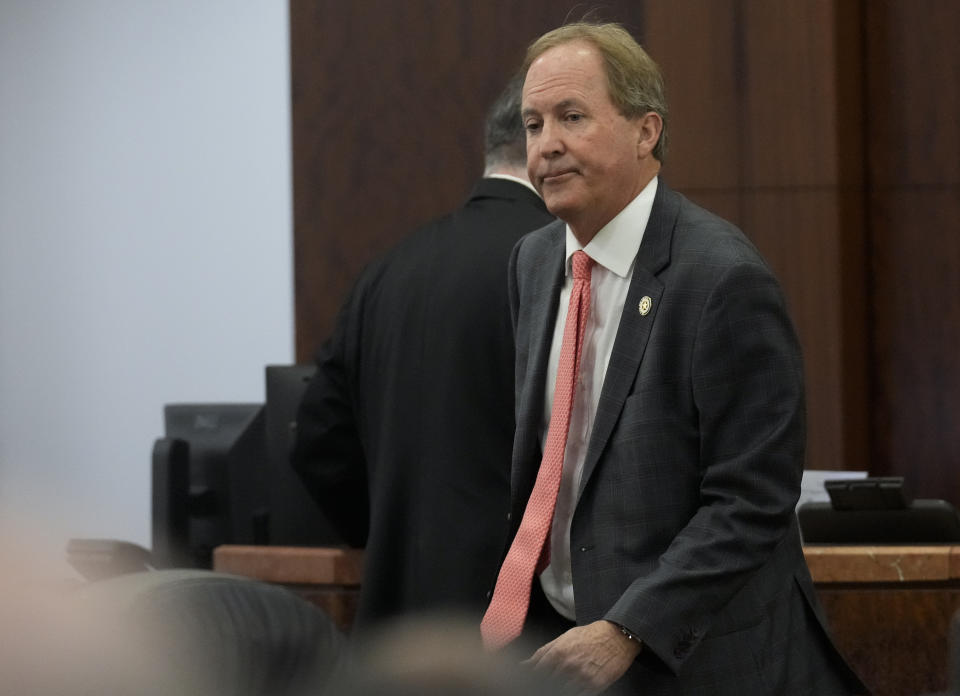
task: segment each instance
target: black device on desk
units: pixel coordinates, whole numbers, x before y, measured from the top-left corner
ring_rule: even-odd
[[[903,477],[874,477],[862,479],[841,479],[824,482],[831,502],[808,502],[798,508],[797,513],[804,544],[927,544],[960,542],[960,515],[955,507],[947,501],[938,499],[913,499],[905,490]]]
[[[171,568],[212,569],[213,548],[224,543],[266,544],[269,500],[267,475],[265,466],[264,405],[254,403],[179,403],[164,406],[165,437],[156,440],[152,451],[151,514],[152,549],[148,550],[133,543],[114,539],[70,539],[67,550],[68,562],[86,579],[97,580],[144,570]]]
[[[165,437],[155,441],[152,459],[152,532],[153,556],[157,567],[182,567],[211,568],[214,547],[223,544],[267,544],[269,539],[269,479],[266,466],[264,406],[256,403],[179,403],[164,406]]]
[[[213,550],[221,544],[335,546],[344,544],[290,466],[289,457],[295,431],[298,406],[316,367],[312,365],[267,365],[266,370],[266,403],[178,403],[164,405],[164,436],[154,441],[151,463],[152,550],[127,542],[109,539],[71,539],[68,545],[68,561],[86,578],[99,579],[141,570],[171,568],[212,568]]]
[[[335,546],[344,543],[315,503],[292,468],[289,460],[299,404],[316,367],[312,365],[268,365],[265,369],[266,403],[193,403],[169,404],[164,407],[165,437],[156,440],[153,453],[153,554],[158,567],[211,567],[213,549],[220,544]]]

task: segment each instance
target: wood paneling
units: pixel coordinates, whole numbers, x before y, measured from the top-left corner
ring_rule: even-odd
[[[960,505],[960,418],[960,362],[957,358],[960,341],[960,46],[955,37],[960,24],[960,5],[952,0],[922,0],[917,3],[882,0],[865,5],[867,73],[865,83],[868,106],[869,216],[871,273],[869,279],[869,305],[873,320],[871,376],[875,395],[873,441],[875,473],[905,475],[917,497],[941,497]]]
[[[862,237],[862,195],[831,186],[814,189],[795,188],[746,191],[742,194],[743,226],[766,256],[783,284],[802,345],[806,375],[808,418],[807,468],[839,470],[868,468],[866,453],[868,442],[866,411],[865,315],[862,286],[850,283],[851,276],[863,281],[863,253],[847,254],[852,243],[848,236]],[[855,216],[860,222],[850,224]]]
[[[739,125],[742,130],[743,158],[741,185],[750,188],[848,187],[859,185],[861,178],[858,169],[846,170],[840,165],[846,160],[860,162],[860,140],[841,140],[836,131],[838,120],[847,116],[841,109],[856,108],[839,89],[849,73],[859,74],[859,29],[844,9],[854,5],[843,0],[795,0],[787,2],[750,2],[741,2],[742,39],[744,52],[742,114]]]
[[[951,617],[960,609],[960,589],[953,585],[937,586],[934,582],[873,587],[860,585],[835,586],[819,584],[818,593],[838,647],[875,696],[896,696],[945,693],[948,683],[949,626]]]
[[[905,476],[916,497],[941,497],[960,504],[960,338],[960,187],[934,188],[890,187],[877,190],[871,198],[871,223],[873,235],[873,323],[875,336],[873,372],[876,385],[875,467],[878,474]]]
[[[741,185],[740,162],[742,157],[740,111],[742,88],[742,47],[738,22],[734,21],[739,3],[735,0],[684,0],[680,2],[664,2],[660,0],[646,3],[645,35],[638,38],[661,68],[664,75],[669,106],[669,144],[663,175],[673,188],[692,195],[696,192],[737,192]]]
[[[880,189],[893,185],[929,186],[960,185],[960,46],[956,40],[960,26],[960,4],[953,0],[872,0],[865,4],[866,44],[869,69],[864,78],[869,108],[868,134],[871,184]]]
[[[665,71],[671,105],[671,145],[664,176],[674,187],[740,226],[757,245],[782,282],[803,345],[807,376],[809,421],[808,467],[834,469],[867,468],[866,331],[863,180],[862,109],[858,81],[862,73],[860,17],[856,3],[826,0],[765,3],[742,0],[689,0],[647,3],[647,47]]]

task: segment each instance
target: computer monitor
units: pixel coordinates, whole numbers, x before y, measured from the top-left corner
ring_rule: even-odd
[[[266,390],[265,420],[268,475],[270,483],[270,504],[269,541],[271,545],[312,546],[344,545],[344,541],[334,529],[291,466],[290,457],[296,433],[296,419],[298,408],[315,369],[315,365],[295,364],[291,365],[269,365],[265,367]]]
[[[212,549],[221,544],[268,544],[269,494],[266,463],[264,405],[249,403],[179,403],[164,406],[165,436],[155,442],[153,454],[153,562],[159,567],[212,567]]]

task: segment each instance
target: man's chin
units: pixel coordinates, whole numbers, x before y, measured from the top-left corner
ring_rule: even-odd
[[[548,191],[544,197],[544,202],[549,212],[556,217],[566,221],[569,217],[577,208],[568,197],[560,195],[551,195]]]

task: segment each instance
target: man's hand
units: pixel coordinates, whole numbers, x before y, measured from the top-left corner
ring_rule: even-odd
[[[615,623],[604,620],[599,620],[588,625],[575,627],[538,649],[526,662],[531,664],[537,669],[545,669],[569,679],[582,687],[587,694],[599,693],[611,685],[625,673],[641,650],[641,643],[626,637]]]

